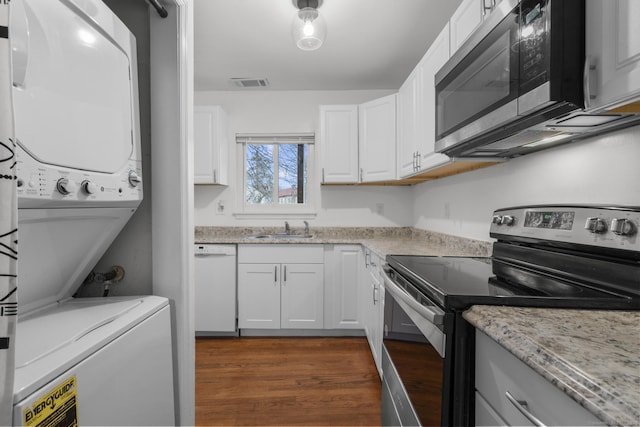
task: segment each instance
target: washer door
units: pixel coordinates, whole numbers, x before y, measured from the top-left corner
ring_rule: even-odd
[[[134,133],[135,98],[138,94],[133,83],[137,80],[131,74],[135,68],[135,41],[126,28],[102,2],[97,0],[13,0],[11,4],[11,41],[16,133],[18,142],[28,154],[45,164],[98,172],[112,173],[123,167],[132,154]],[[124,30],[130,37],[122,37]]]

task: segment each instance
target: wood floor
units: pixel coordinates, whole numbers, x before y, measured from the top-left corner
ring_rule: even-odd
[[[366,339],[361,337],[351,338],[263,338],[245,337],[241,338],[196,338],[196,425],[252,426],[321,425],[364,425],[369,426],[380,425],[380,404],[381,384]]]

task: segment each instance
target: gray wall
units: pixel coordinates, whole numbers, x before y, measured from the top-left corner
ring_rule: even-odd
[[[110,287],[112,295],[152,294],[152,277],[151,210],[151,149],[150,126],[150,41],[149,6],[144,0],[103,0],[113,10],[134,34],[137,42],[140,121],[142,148],[144,199],[136,212],[94,269],[98,272],[104,272],[114,265],[121,265],[125,270],[125,276],[123,281]],[[102,285],[90,284],[85,286],[79,291],[79,296],[96,296],[102,294]]]

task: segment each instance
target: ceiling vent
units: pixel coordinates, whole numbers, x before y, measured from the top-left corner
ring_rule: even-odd
[[[231,78],[230,80],[232,84],[238,87],[245,88],[261,88],[268,87],[270,82],[265,78]]]

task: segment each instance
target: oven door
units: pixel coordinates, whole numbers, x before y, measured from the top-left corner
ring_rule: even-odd
[[[382,363],[383,376],[382,395],[382,425],[388,426],[427,425],[448,425],[449,399],[444,397],[450,388],[445,385],[444,365],[445,347],[447,337],[444,331],[445,312],[425,298],[412,285],[396,274],[392,280],[387,273],[383,271],[385,294]]]

